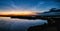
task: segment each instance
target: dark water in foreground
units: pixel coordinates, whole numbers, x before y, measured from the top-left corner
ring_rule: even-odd
[[[0,31],[27,31],[28,28],[32,26],[38,25],[42,25],[43,24],[48,22],[44,20],[33,20],[21,19],[16,19],[4,18],[0,18]]]

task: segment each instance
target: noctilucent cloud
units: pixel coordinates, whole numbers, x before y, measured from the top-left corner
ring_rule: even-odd
[[[52,8],[60,8],[60,1],[58,0],[0,0],[0,13],[2,11],[6,12],[4,11],[9,11],[10,13],[11,10],[16,11],[14,10],[18,11],[27,10],[30,11],[28,10],[37,11],[43,11],[41,12],[46,11],[47,11]],[[3,17],[1,18],[0,16],[0,31],[2,27],[2,30],[5,30],[3,31],[7,30],[11,31],[15,30],[16,31],[17,30],[24,31],[28,29],[28,28],[32,26],[39,25],[46,23],[49,23],[47,21],[43,20],[31,20],[19,19],[12,19],[9,17],[7,18]]]
[[[52,8],[60,8],[60,1],[58,0],[0,0],[0,11],[10,10],[8,11],[13,10],[27,10],[40,11],[47,11]]]

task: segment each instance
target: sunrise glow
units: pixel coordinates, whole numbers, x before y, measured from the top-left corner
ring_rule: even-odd
[[[22,16],[29,15],[36,15],[36,12],[28,11],[10,11],[8,12],[0,12],[0,15],[24,15]]]

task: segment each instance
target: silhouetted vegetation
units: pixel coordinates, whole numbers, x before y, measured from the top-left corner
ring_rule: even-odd
[[[40,19],[44,19],[43,18],[47,20],[48,24],[39,25],[30,27],[29,29],[28,27],[28,31],[60,31],[60,14],[58,19],[58,15],[57,18],[49,16],[52,18],[44,18],[44,17]],[[51,9],[50,10],[49,12],[60,12],[60,9],[53,8]],[[46,13],[48,13],[47,11]],[[56,16],[56,15],[55,14],[55,16]]]

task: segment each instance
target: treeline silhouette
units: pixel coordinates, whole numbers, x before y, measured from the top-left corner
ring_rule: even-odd
[[[46,19],[48,23],[46,25],[46,23],[42,25],[33,26],[29,27],[27,31],[60,31],[60,15],[59,18],[55,18],[47,19],[46,17]],[[60,9],[53,8],[51,9],[50,10],[49,12],[60,12]],[[47,13],[46,11],[45,13]]]

